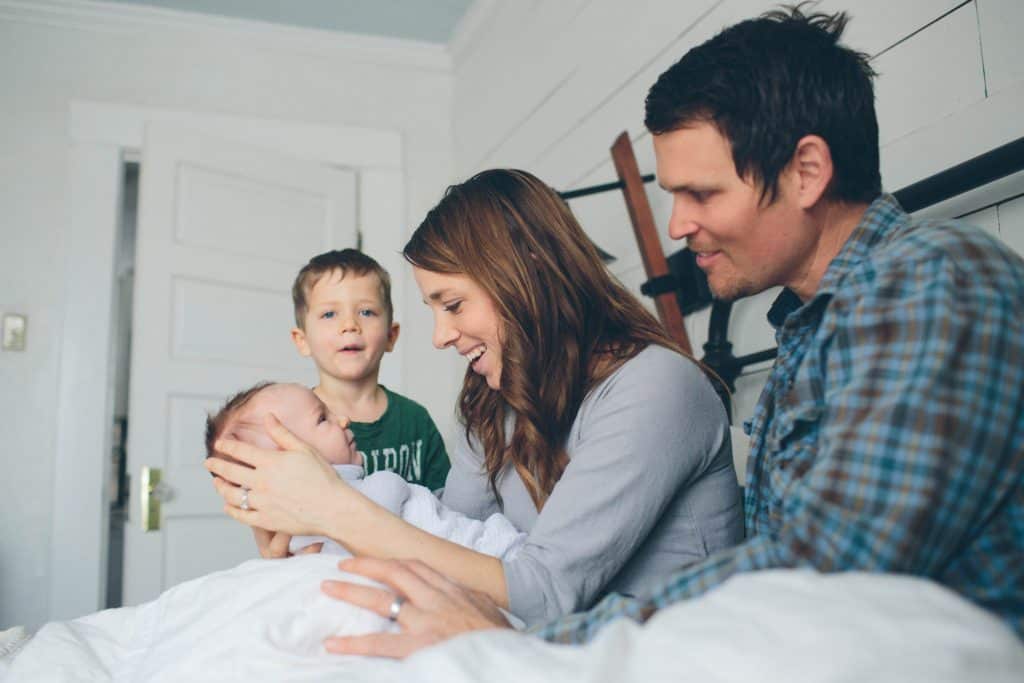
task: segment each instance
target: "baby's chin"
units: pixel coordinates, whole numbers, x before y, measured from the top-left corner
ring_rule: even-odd
[[[357,452],[350,456],[346,453],[328,454],[324,455],[325,459],[332,465],[354,465],[363,466],[363,461],[362,456]]]

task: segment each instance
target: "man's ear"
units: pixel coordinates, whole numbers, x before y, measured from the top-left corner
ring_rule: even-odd
[[[388,334],[388,341],[386,347],[386,352],[391,352],[395,345],[399,336],[400,328],[400,324],[396,322],[392,322]]]
[[[291,331],[291,338],[299,353],[305,357],[309,357],[311,353],[304,331],[300,328],[295,327]]]
[[[834,168],[830,149],[826,141],[818,135],[808,135],[801,138],[797,143],[791,165],[791,170],[796,174],[798,202],[801,208],[809,209],[817,204],[825,194],[834,176]]]

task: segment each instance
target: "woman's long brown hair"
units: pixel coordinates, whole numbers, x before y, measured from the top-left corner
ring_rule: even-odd
[[[402,254],[412,265],[433,272],[468,276],[489,294],[501,320],[502,366],[499,391],[490,390],[484,378],[467,369],[458,403],[468,437],[475,436],[483,446],[491,487],[497,495],[497,477],[508,464],[516,468],[539,511],[569,463],[564,444],[586,392],[647,346],[654,343],[682,353],[655,318],[607,270],[596,249],[559,195],[529,172],[496,169],[482,172],[460,184],[449,187],[441,201],[430,211],[405,246]],[[517,419],[510,439],[505,436],[506,408],[513,410]]]

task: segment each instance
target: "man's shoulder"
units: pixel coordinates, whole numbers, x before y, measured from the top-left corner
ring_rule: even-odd
[[[944,219],[911,219],[874,248],[858,269],[864,277],[864,284],[876,287],[891,287],[898,282],[904,282],[910,287],[933,286],[940,278],[955,286],[976,291],[1000,292],[1004,295],[1024,296],[1024,261],[1006,244],[981,228],[963,220]]]

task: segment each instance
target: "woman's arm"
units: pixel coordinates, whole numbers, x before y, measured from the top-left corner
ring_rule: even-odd
[[[727,442],[728,430],[724,409],[706,377],[694,363],[664,348],[652,347],[633,358],[589,394],[581,408],[566,446],[571,460],[515,558],[504,563],[511,612],[532,624],[592,606],[615,579],[617,590],[643,591],[663,575],[704,556],[722,534],[734,543],[742,539],[742,508]]]
[[[371,501],[338,478],[333,468],[308,445],[297,438],[271,416],[267,422],[267,431],[283,451],[268,451],[237,441],[223,439],[216,444],[217,450],[242,464],[218,458],[208,458],[204,465],[218,477],[214,483],[226,503],[225,511],[235,519],[250,526],[295,535],[322,535],[336,540],[356,555],[387,559],[416,558],[451,578],[490,597],[497,605],[508,606],[508,596],[502,564],[499,560],[431,535],[407,523]],[[241,510],[242,487],[248,488],[248,510]]]

